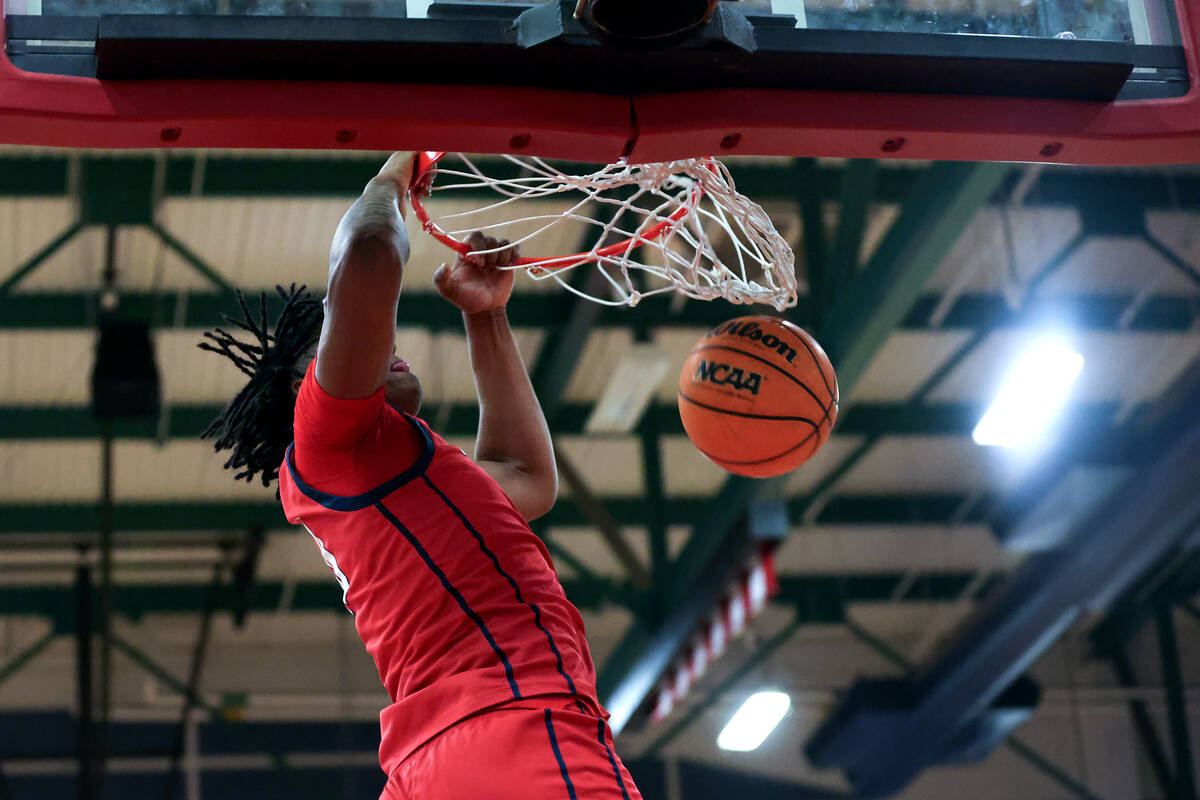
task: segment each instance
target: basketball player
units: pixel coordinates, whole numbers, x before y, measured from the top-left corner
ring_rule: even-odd
[[[641,797],[618,757],[595,688],[595,674],[580,615],[565,596],[545,547],[527,525],[556,501],[557,477],[549,432],[510,330],[504,307],[512,291],[515,247],[440,267],[434,277],[440,294],[462,311],[481,414],[474,459],[447,443],[417,417],[422,391],[413,366],[394,354],[397,307],[409,246],[402,217],[413,164],[412,153],[394,153],[343,218],[333,238],[327,294],[323,303],[295,288],[284,292],[285,308],[269,333],[264,294],[257,320],[242,299],[243,319],[229,321],[256,338],[249,344],[218,328],[201,347],[230,357],[251,379],[208,430],[238,478],[275,480],[287,519],[307,528],[343,591],[343,600],[393,702],[381,714],[380,763],[389,778],[382,797],[421,800],[523,800],[543,798],[637,800]],[[477,233],[469,240],[476,251],[507,246]]]

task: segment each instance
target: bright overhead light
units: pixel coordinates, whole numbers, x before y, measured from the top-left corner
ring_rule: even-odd
[[[1045,339],[1034,344],[1025,351],[1003,381],[999,393],[974,430],[972,436],[977,444],[1012,448],[1030,444],[1042,433],[1065,403],[1072,385],[1082,369],[1084,358],[1061,340]]]
[[[751,751],[758,747],[785,716],[791,705],[790,697],[785,693],[774,691],[762,691],[754,694],[747,699],[725,726],[718,736],[717,743],[721,749],[735,751]]]
[[[585,425],[585,431],[590,434],[627,434],[636,426],[670,368],[670,355],[664,350],[652,343],[635,344],[618,363],[608,378],[607,387],[603,395],[597,403]]]

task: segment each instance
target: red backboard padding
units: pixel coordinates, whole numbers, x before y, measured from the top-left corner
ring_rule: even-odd
[[[627,148],[635,161],[655,161],[715,154],[1017,161],[1110,165],[1200,162],[1200,76],[1197,72],[1200,33],[1190,18],[1187,0],[1177,1],[1192,90],[1183,98],[1110,103],[999,98],[763,90],[711,90],[631,97],[509,87],[208,80],[108,81],[22,72],[0,52],[0,143],[95,148],[183,148],[417,149],[497,153],[516,152],[591,162],[614,162]]]

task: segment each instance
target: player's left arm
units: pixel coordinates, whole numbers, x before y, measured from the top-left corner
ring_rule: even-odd
[[[495,479],[527,521],[547,513],[557,496],[557,472],[549,430],[510,328],[505,308],[513,287],[513,271],[504,269],[517,259],[517,249],[512,247],[467,260],[460,258],[452,265],[442,265],[434,275],[440,293],[463,312],[470,359],[480,404],[480,421],[474,460]],[[476,233],[468,240],[474,250],[486,250],[508,245]]]

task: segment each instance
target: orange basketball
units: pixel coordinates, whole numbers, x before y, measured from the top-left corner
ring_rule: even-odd
[[[813,338],[796,325],[772,316],[737,317],[716,327],[699,342],[686,360],[679,380],[678,405],[684,427],[693,444],[712,461],[730,472],[751,477],[769,477],[787,473],[809,459],[828,437],[837,417],[838,395],[836,377],[826,354]]]

